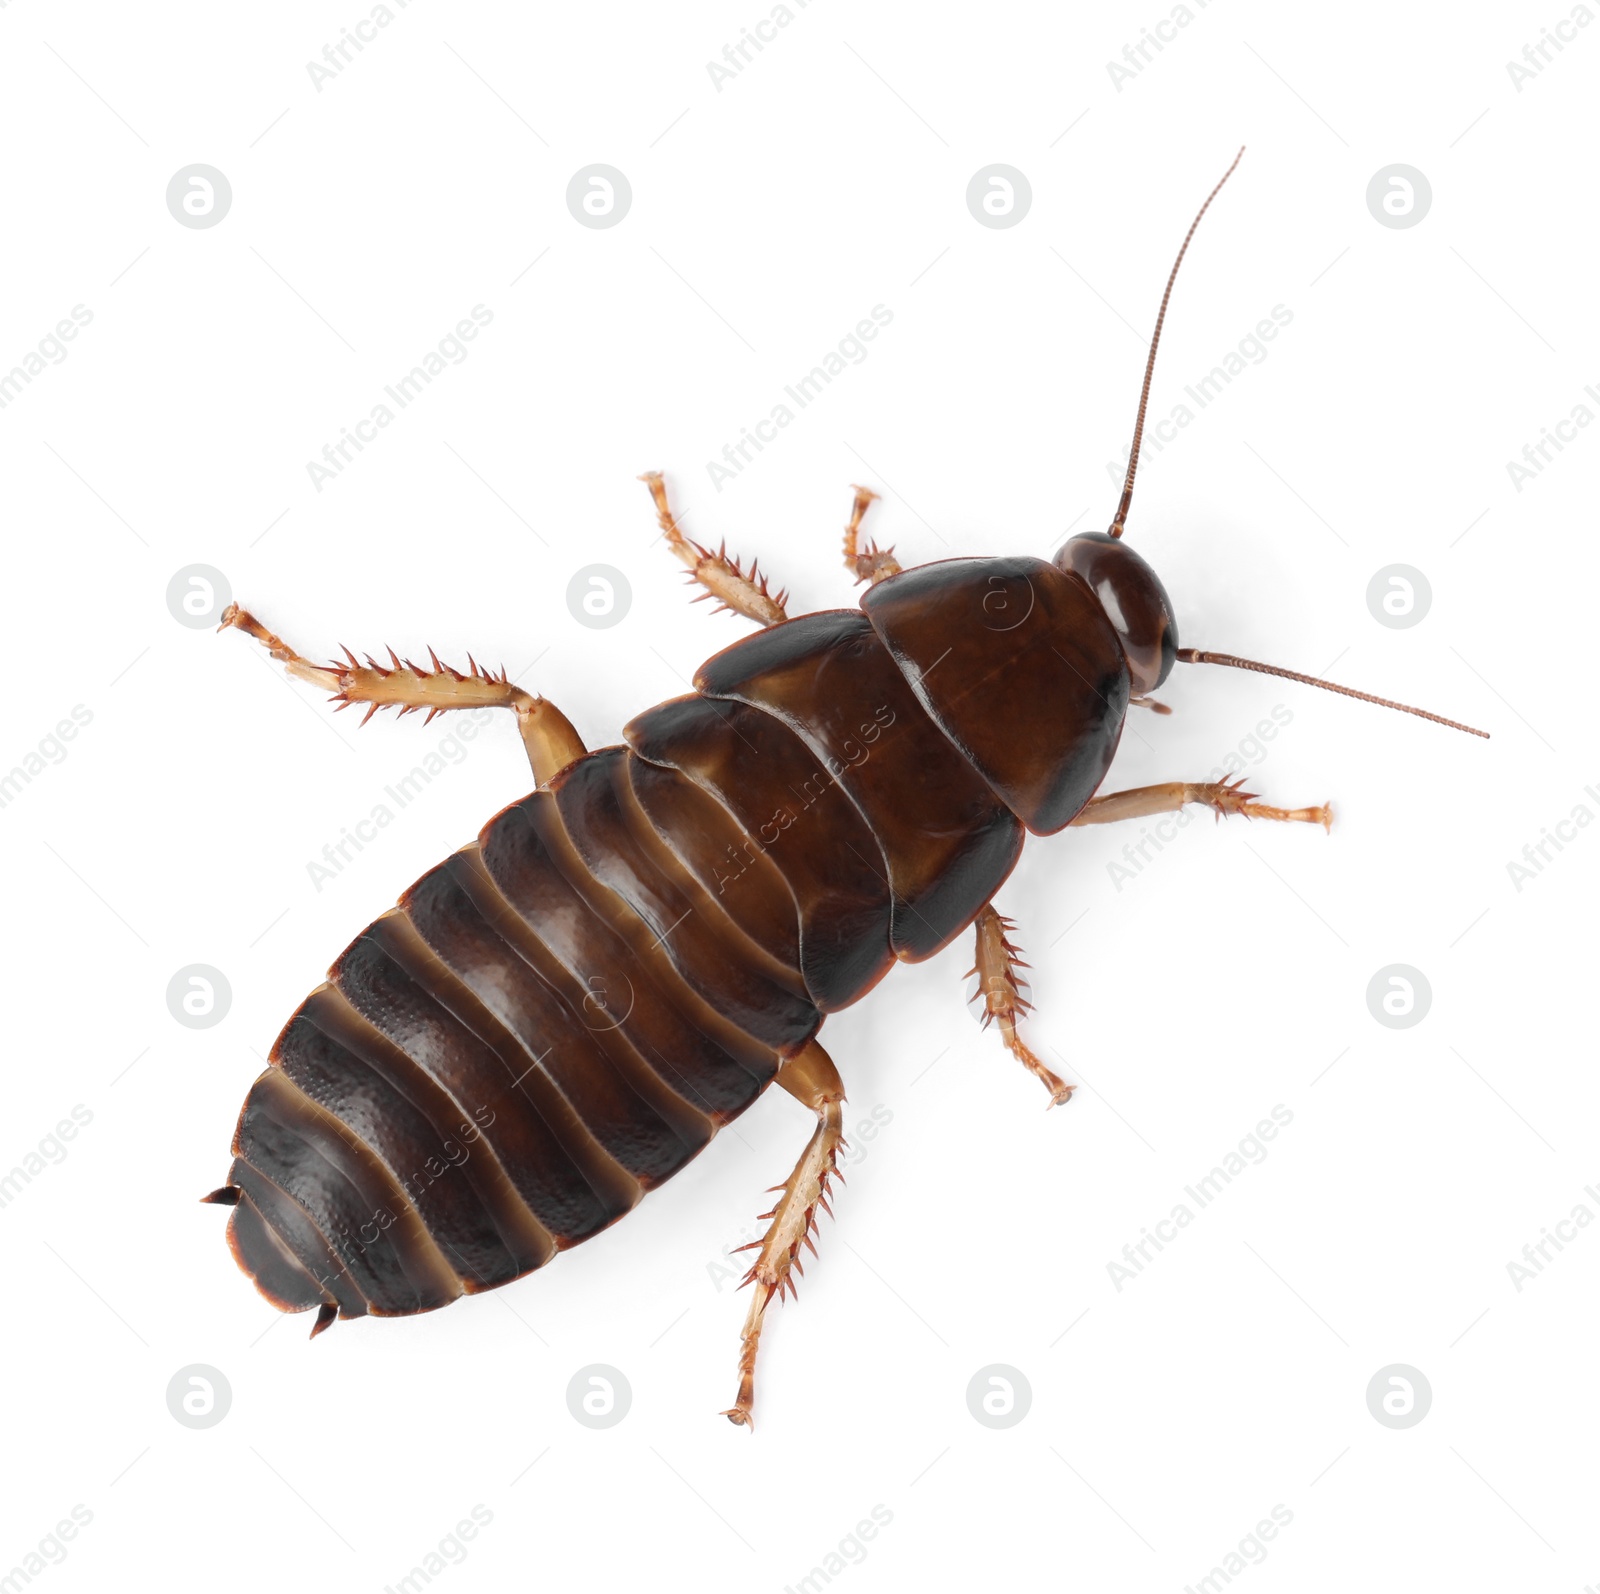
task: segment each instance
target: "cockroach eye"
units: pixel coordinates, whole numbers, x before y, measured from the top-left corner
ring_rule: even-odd
[[[1059,569],[1080,576],[1093,591],[1117,633],[1126,656],[1133,695],[1144,696],[1162,684],[1177,658],[1178,638],[1176,618],[1169,597],[1154,570],[1131,546],[1104,533],[1085,533],[1070,539],[1055,555],[1054,562]]]

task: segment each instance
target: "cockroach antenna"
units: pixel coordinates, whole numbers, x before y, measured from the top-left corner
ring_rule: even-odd
[[[1200,221],[1222,187],[1236,168],[1244,152],[1242,145],[1233,162],[1208,196],[1195,216],[1172,267],[1160,305],[1143,379],[1127,472],[1119,505],[1109,529],[1109,534],[1113,539],[1122,537],[1131,501],[1155,359],[1167,307],[1179,268]]]
[[[1276,676],[1331,691],[1377,705],[1400,711],[1489,740],[1489,733],[1419,708],[1386,699],[1316,677],[1230,655],[1189,648],[1179,648],[1175,655],[1179,662],[1222,665]]]

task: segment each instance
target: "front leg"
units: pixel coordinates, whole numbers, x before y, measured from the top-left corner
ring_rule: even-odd
[[[691,579],[705,589],[700,598],[712,597],[724,608],[767,626],[781,623],[788,618],[784,605],[788,593],[781,591],[774,597],[754,560],[747,575],[737,558],[729,558],[725,545],[715,554],[684,536],[670,507],[662,473],[649,471],[639,478],[649,489],[657,511],[657,519],[669,550],[687,567]]]
[[[871,585],[901,572],[903,568],[895,557],[893,547],[881,549],[870,539],[862,546],[860,540],[861,525],[869,505],[880,496],[866,487],[854,486],[855,497],[850,521],[845,530],[843,543],[844,561],[847,569],[855,576],[857,585],[866,582]]]
[[[496,676],[469,659],[469,672],[461,673],[441,664],[430,648],[433,671],[423,670],[390,652],[392,667],[379,666],[369,655],[365,668],[345,649],[348,665],[313,666],[240,606],[231,603],[224,612],[219,629],[235,627],[256,639],[295,677],[331,692],[339,710],[355,702],[369,705],[363,724],[382,707],[396,706],[402,714],[426,708],[429,716],[455,708],[502,707],[513,711],[537,785],[542,785],[587,751],[572,724],[554,705],[510,683],[504,671]]]
[[[1190,803],[1209,805],[1217,818],[1233,814],[1278,821],[1318,823],[1330,831],[1333,814],[1331,804],[1291,809],[1276,808],[1256,802],[1256,794],[1242,790],[1243,776],[1230,783],[1166,783],[1093,797],[1071,822],[1072,826],[1103,823],[1175,812]]]

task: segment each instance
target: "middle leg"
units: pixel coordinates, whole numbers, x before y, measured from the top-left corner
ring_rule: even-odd
[[[1050,1107],[1068,1102],[1075,1087],[1064,1082],[1027,1046],[1018,1033],[1018,1021],[1032,1007],[1025,995],[1027,983],[1017,971],[1028,966],[1007,935],[1015,926],[1000,915],[991,902],[982,909],[974,922],[976,940],[974,973],[980,978],[978,994],[984,1002],[983,1026],[996,1021],[1005,1047],[1050,1091]]]

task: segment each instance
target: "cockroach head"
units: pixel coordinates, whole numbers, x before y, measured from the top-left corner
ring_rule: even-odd
[[[1062,571],[1078,575],[1091,589],[1118,635],[1127,662],[1133,696],[1145,696],[1164,683],[1177,658],[1178,628],[1170,598],[1152,567],[1128,544],[1105,533],[1086,533],[1071,538],[1056,554],[1053,563]]]

